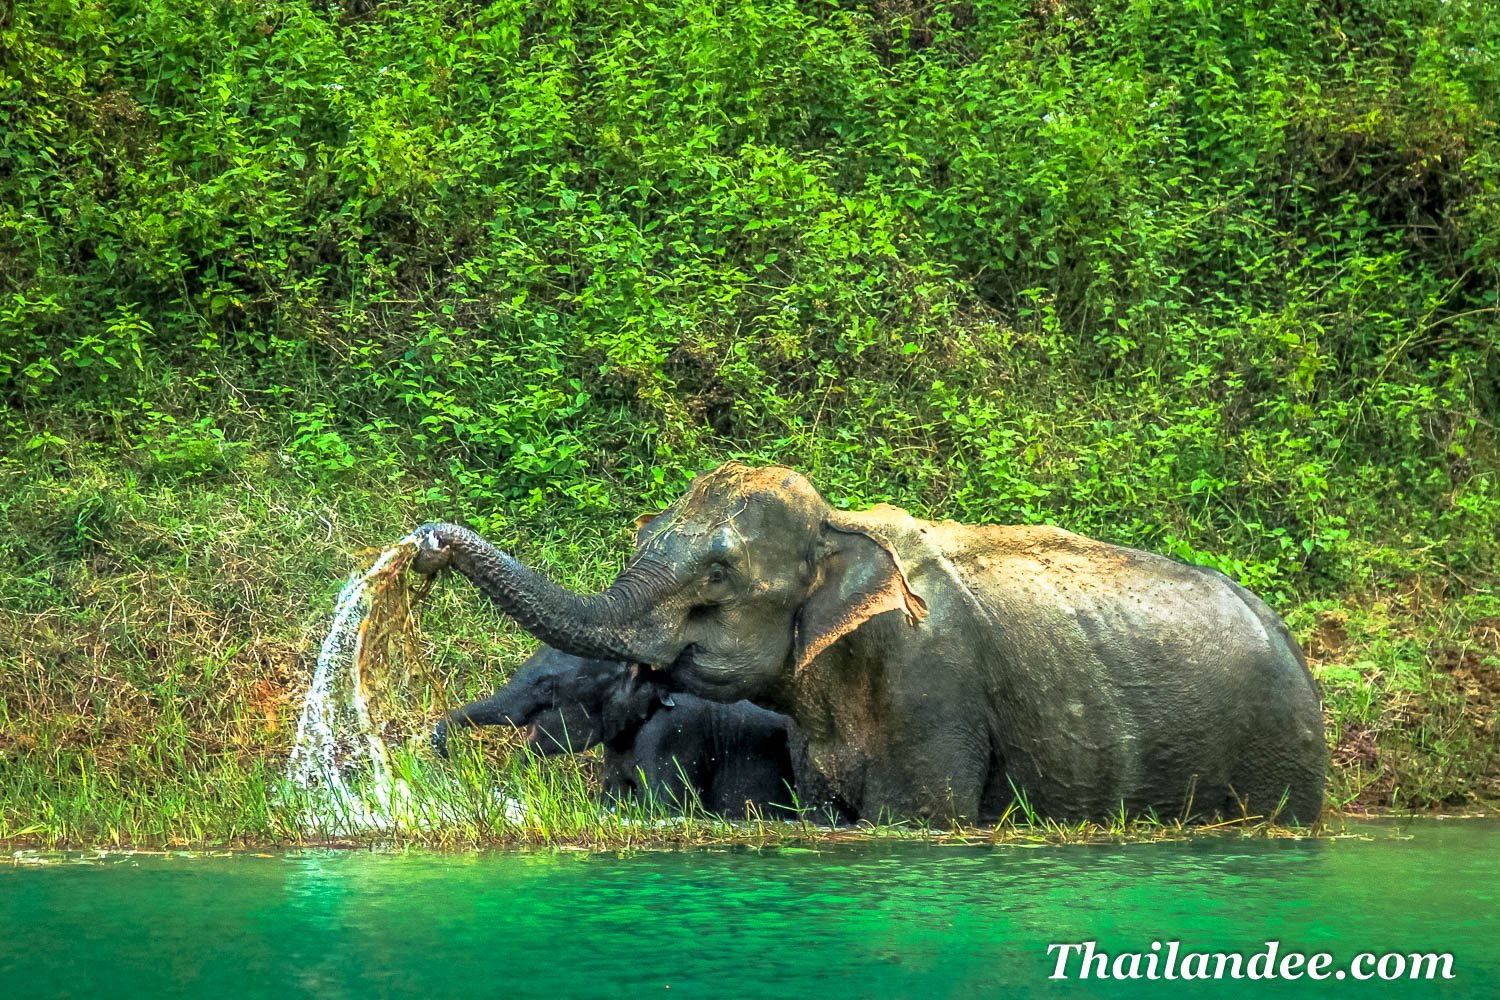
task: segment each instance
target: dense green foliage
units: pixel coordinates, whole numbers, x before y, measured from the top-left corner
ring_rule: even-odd
[[[1287,611],[1302,602],[1301,635],[1346,597],[1428,579],[1427,592],[1470,601],[1451,634],[1490,613],[1500,515],[1500,23],[1489,0],[1012,0],[920,4],[912,0],[497,0],[352,0],[31,0],[0,6],[0,399],[0,600],[31,617],[0,634],[6,714],[40,716],[67,702],[92,747],[116,739],[102,704],[136,704],[193,754],[228,752],[194,734],[203,717],[258,719],[251,683],[305,673],[307,647],[348,549],[391,541],[417,519],[465,519],[576,582],[607,580],[636,514],[671,501],[695,472],[728,458],[795,465],[841,506],[893,501],[924,517],[1043,522],[1221,567]],[[1374,662],[1349,667],[1359,723],[1378,726],[1386,703],[1369,692]],[[1474,733],[1439,727],[1410,738],[1426,753],[1474,752]],[[224,695],[226,663],[256,669]],[[64,725],[10,746],[68,739]],[[1447,773],[1436,800],[1470,787]],[[452,615],[450,635],[483,635]]]
[[[925,512],[978,520],[1049,520],[1119,541],[1222,559],[1254,585],[1350,583],[1370,563],[1431,545],[1457,574],[1495,553],[1496,290],[1500,288],[1500,24],[1479,1],[989,3],[916,8],[900,4],[395,2],[346,13],[299,3],[41,2],[13,7],[4,27],[1,378],[11,442],[46,449],[57,409],[86,413],[139,463],[173,476],[211,473],[269,432],[315,475],[355,464],[436,474],[430,508],[501,532],[511,515],[618,517],[672,497],[696,469],[730,456],[795,463],[841,502],[892,500]]]

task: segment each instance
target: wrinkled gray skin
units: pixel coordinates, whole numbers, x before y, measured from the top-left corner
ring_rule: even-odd
[[[1320,818],[1327,759],[1318,694],[1297,644],[1266,604],[1219,573],[1045,527],[976,526],[916,520],[893,506],[852,514],[832,509],[801,475],[781,467],[751,469],[731,463],[697,478],[687,493],[654,519],[643,518],[633,557],[605,592],[584,597],[559,588],[461,527],[428,524],[415,566],[421,573],[456,568],[541,641],[580,656],[654,664],[668,672],[672,686],[725,703],[743,698],[792,717],[807,738],[809,766],[827,786],[818,791],[845,803],[861,818],[994,819],[1014,804],[1017,790],[1038,815],[1070,818],[1153,811],[1159,818],[1264,815],[1310,823]]]
[[[604,745],[604,792],[612,798],[644,798],[647,791],[658,800],[684,808],[695,802],[710,812],[742,819],[750,808],[765,816],[794,816],[795,786],[791,757],[792,720],[744,701],[723,705],[683,693],[671,694],[661,680],[622,662],[580,658],[543,646],[520,667],[512,681],[492,696],[449,711],[432,733],[436,751],[446,758],[448,733],[451,726],[508,725],[528,729],[527,744],[536,752],[548,756],[581,751]]]

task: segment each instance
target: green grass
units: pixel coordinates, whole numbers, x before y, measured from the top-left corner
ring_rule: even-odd
[[[537,758],[522,749],[499,760],[461,750],[450,763],[404,748],[393,753],[393,770],[404,788],[401,802],[379,828],[366,828],[326,799],[293,789],[257,765],[243,771],[231,765],[204,772],[169,761],[183,791],[179,800],[157,788],[132,790],[109,778],[53,781],[41,774],[13,773],[24,794],[39,791],[47,804],[29,823],[0,825],[0,842],[17,848],[254,847],[317,845],[421,846],[448,849],[503,846],[627,849],[739,844],[778,845],[845,842],[873,838],[921,839],[950,843],[1089,843],[1151,841],[1215,832],[1256,837],[1305,835],[1308,831],[1275,825],[1269,817],[1247,815],[1205,827],[1186,827],[1180,821],[1120,815],[1103,822],[1061,822],[1017,810],[984,827],[936,828],[909,822],[864,822],[852,827],[830,827],[829,818],[809,809],[796,821],[754,816],[732,822],[690,803],[684,808],[648,800],[604,806],[588,760]],[[20,803],[6,802],[8,814]]]
[[[1288,619],[1308,651],[1323,690],[1334,762],[1331,804],[1340,808],[1460,809],[1500,803],[1500,600],[1493,594],[1449,595],[1442,579],[1419,578],[1384,593],[1370,593],[1340,601],[1311,601],[1291,610]]]
[[[54,544],[79,546],[77,557],[3,579],[0,649],[0,840],[49,846],[340,842],[351,838],[336,827],[303,826],[304,806],[282,783],[301,702],[336,593],[361,550],[395,540],[419,519],[420,490],[384,482],[352,482],[335,499],[254,452],[241,468],[212,480],[139,479],[131,490],[102,488],[124,479],[114,459],[82,446],[65,476],[52,475],[34,456],[8,461],[11,523],[46,524]],[[1493,680],[1500,665],[1500,603],[1490,594],[1448,594],[1438,578],[1420,578],[1338,600],[1314,599],[1284,609],[1323,686],[1335,759],[1329,802],[1356,811],[1484,808],[1500,800]],[[487,694],[526,656],[534,642],[497,616],[463,583],[444,578],[420,607],[422,671],[393,686],[382,716],[398,773],[432,812],[392,835],[397,841],[440,845],[527,844],[610,846],[733,841],[768,842],[870,835],[926,835],[905,825],[830,834],[807,823],[729,824],[705,815],[666,820],[650,808],[612,812],[599,807],[595,760],[531,760],[506,730],[455,735],[452,764],[405,745],[424,736],[442,708]],[[610,534],[538,532],[523,554],[578,587],[606,582],[630,541],[624,524]],[[1073,828],[1028,815],[1023,806],[995,832],[962,834],[982,838],[1154,836],[1151,822],[1131,817]],[[509,820],[494,794],[498,786],[527,803],[525,823]]]

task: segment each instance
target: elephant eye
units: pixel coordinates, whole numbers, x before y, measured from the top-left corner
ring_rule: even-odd
[[[723,583],[727,580],[728,575],[725,569],[721,567],[715,567],[709,571],[708,582],[711,585],[718,585]]]

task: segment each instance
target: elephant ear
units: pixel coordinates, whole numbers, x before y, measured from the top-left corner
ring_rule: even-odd
[[[632,664],[626,669],[622,669],[616,681],[610,685],[600,708],[600,724],[604,743],[609,743],[626,731],[637,726],[649,717],[662,690],[659,685],[643,676],[640,665]]]
[[[794,669],[801,670],[827,648],[875,616],[890,611],[900,611],[909,625],[916,626],[927,614],[925,601],[911,588],[895,548],[883,535],[841,512],[831,513],[823,523],[813,570],[816,583],[799,611],[794,638]]]
[[[634,544],[638,549],[644,540],[646,535],[646,530],[653,521],[666,511],[655,513],[648,513],[642,514],[634,519],[635,539]]]

